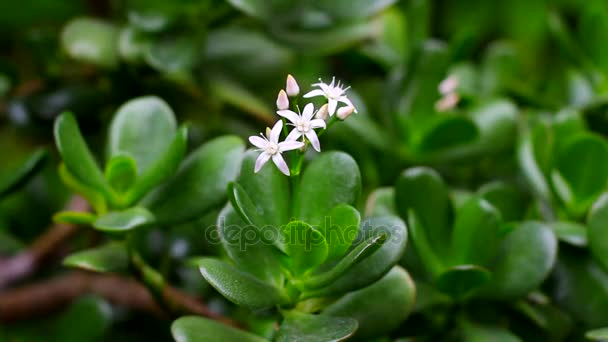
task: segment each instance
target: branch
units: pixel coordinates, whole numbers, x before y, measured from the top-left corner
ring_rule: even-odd
[[[104,298],[114,304],[132,308],[141,311],[148,312],[160,318],[166,319],[171,318],[156,302],[145,286],[135,280],[115,275],[97,274],[80,271],[74,271],[50,280],[16,289],[6,291],[0,295],[0,322],[13,322],[49,314],[58,311],[71,303],[74,299],[87,294],[93,294]],[[209,310],[205,305],[195,298],[177,289],[170,287],[166,287],[167,295],[180,302],[185,310],[182,314],[196,314],[210,318],[232,326],[238,326],[235,322]]]
[[[77,226],[70,224],[62,224],[58,223],[51,226],[46,232],[36,239],[32,245],[27,249],[12,257],[5,259],[0,259],[0,290],[8,286],[33,274],[46,260],[50,256],[67,240],[74,236],[78,230]],[[76,196],[69,201],[66,210],[73,211],[87,211],[89,207],[88,203],[82,197]]]

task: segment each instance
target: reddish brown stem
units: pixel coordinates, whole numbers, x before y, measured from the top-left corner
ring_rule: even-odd
[[[12,257],[0,260],[0,290],[18,281],[26,278],[35,272],[46,260],[50,256],[67,240],[71,238],[78,230],[77,226],[69,224],[60,224],[58,223],[51,226],[46,232],[36,239],[32,245],[27,249]],[[74,196],[66,206],[66,210],[73,211],[87,211],[89,207],[88,203],[82,197]]]

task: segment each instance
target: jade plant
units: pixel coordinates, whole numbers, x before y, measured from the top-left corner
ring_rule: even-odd
[[[259,336],[237,330],[203,318],[183,317],[174,322],[172,332],[177,341],[220,341],[229,340],[252,341],[337,341],[352,336],[363,339],[383,335],[396,328],[408,313],[413,302],[414,288],[408,273],[396,265],[404,250],[407,239],[406,225],[398,217],[390,215],[364,219],[356,208],[361,189],[359,168],[353,158],[343,152],[331,151],[312,155],[311,150],[322,151],[318,137],[331,126],[355,112],[353,105],[346,95],[346,89],[336,82],[315,84],[320,88],[303,95],[303,99],[322,95],[324,104],[316,112],[312,103],[306,104],[300,115],[298,103],[299,85],[289,76],[285,91],[281,90],[277,100],[279,120],[261,136],[250,136],[250,142],[257,148],[246,153],[237,179],[228,185],[229,202],[218,215],[217,236],[225,253],[225,258],[200,257],[193,260],[206,280],[220,293],[233,303],[256,311],[272,310],[279,327]]]

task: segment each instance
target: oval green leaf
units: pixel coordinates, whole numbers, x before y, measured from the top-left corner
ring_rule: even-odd
[[[142,207],[135,207],[122,211],[110,212],[98,217],[93,224],[93,227],[99,230],[109,232],[125,232],[144,226],[149,225],[155,222],[155,216],[149,211]]]
[[[320,341],[333,342],[343,341],[349,337],[356,331],[358,324],[356,320],[352,318],[333,317],[329,316],[308,314],[295,311],[291,311],[284,314],[285,318],[277,333],[276,342],[290,342],[294,341],[303,342],[318,342]]]
[[[224,342],[229,341],[252,342],[270,342],[263,338],[212,320],[197,316],[184,316],[174,321],[171,326],[171,332],[174,339],[178,342]]]

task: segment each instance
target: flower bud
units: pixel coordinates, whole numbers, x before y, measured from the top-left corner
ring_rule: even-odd
[[[325,120],[329,117],[328,104],[325,104],[317,111],[316,116],[317,119]]]
[[[454,109],[457,105],[460,99],[460,96],[456,93],[449,93],[435,103],[435,110],[438,112],[445,112]]]
[[[297,82],[293,76],[289,74],[287,77],[286,86],[286,90],[287,94],[291,97],[297,96],[299,94],[300,90],[299,86]]]
[[[285,91],[284,90],[280,90],[276,101],[276,105],[279,110],[285,110],[289,109],[289,100],[287,95]]]
[[[266,132],[265,136],[267,137],[270,137],[271,133],[271,129],[270,127],[266,127],[265,134]]]
[[[347,118],[354,112],[355,108],[352,106],[344,106],[346,107],[342,107],[337,110],[337,116],[340,120],[344,120]]]

